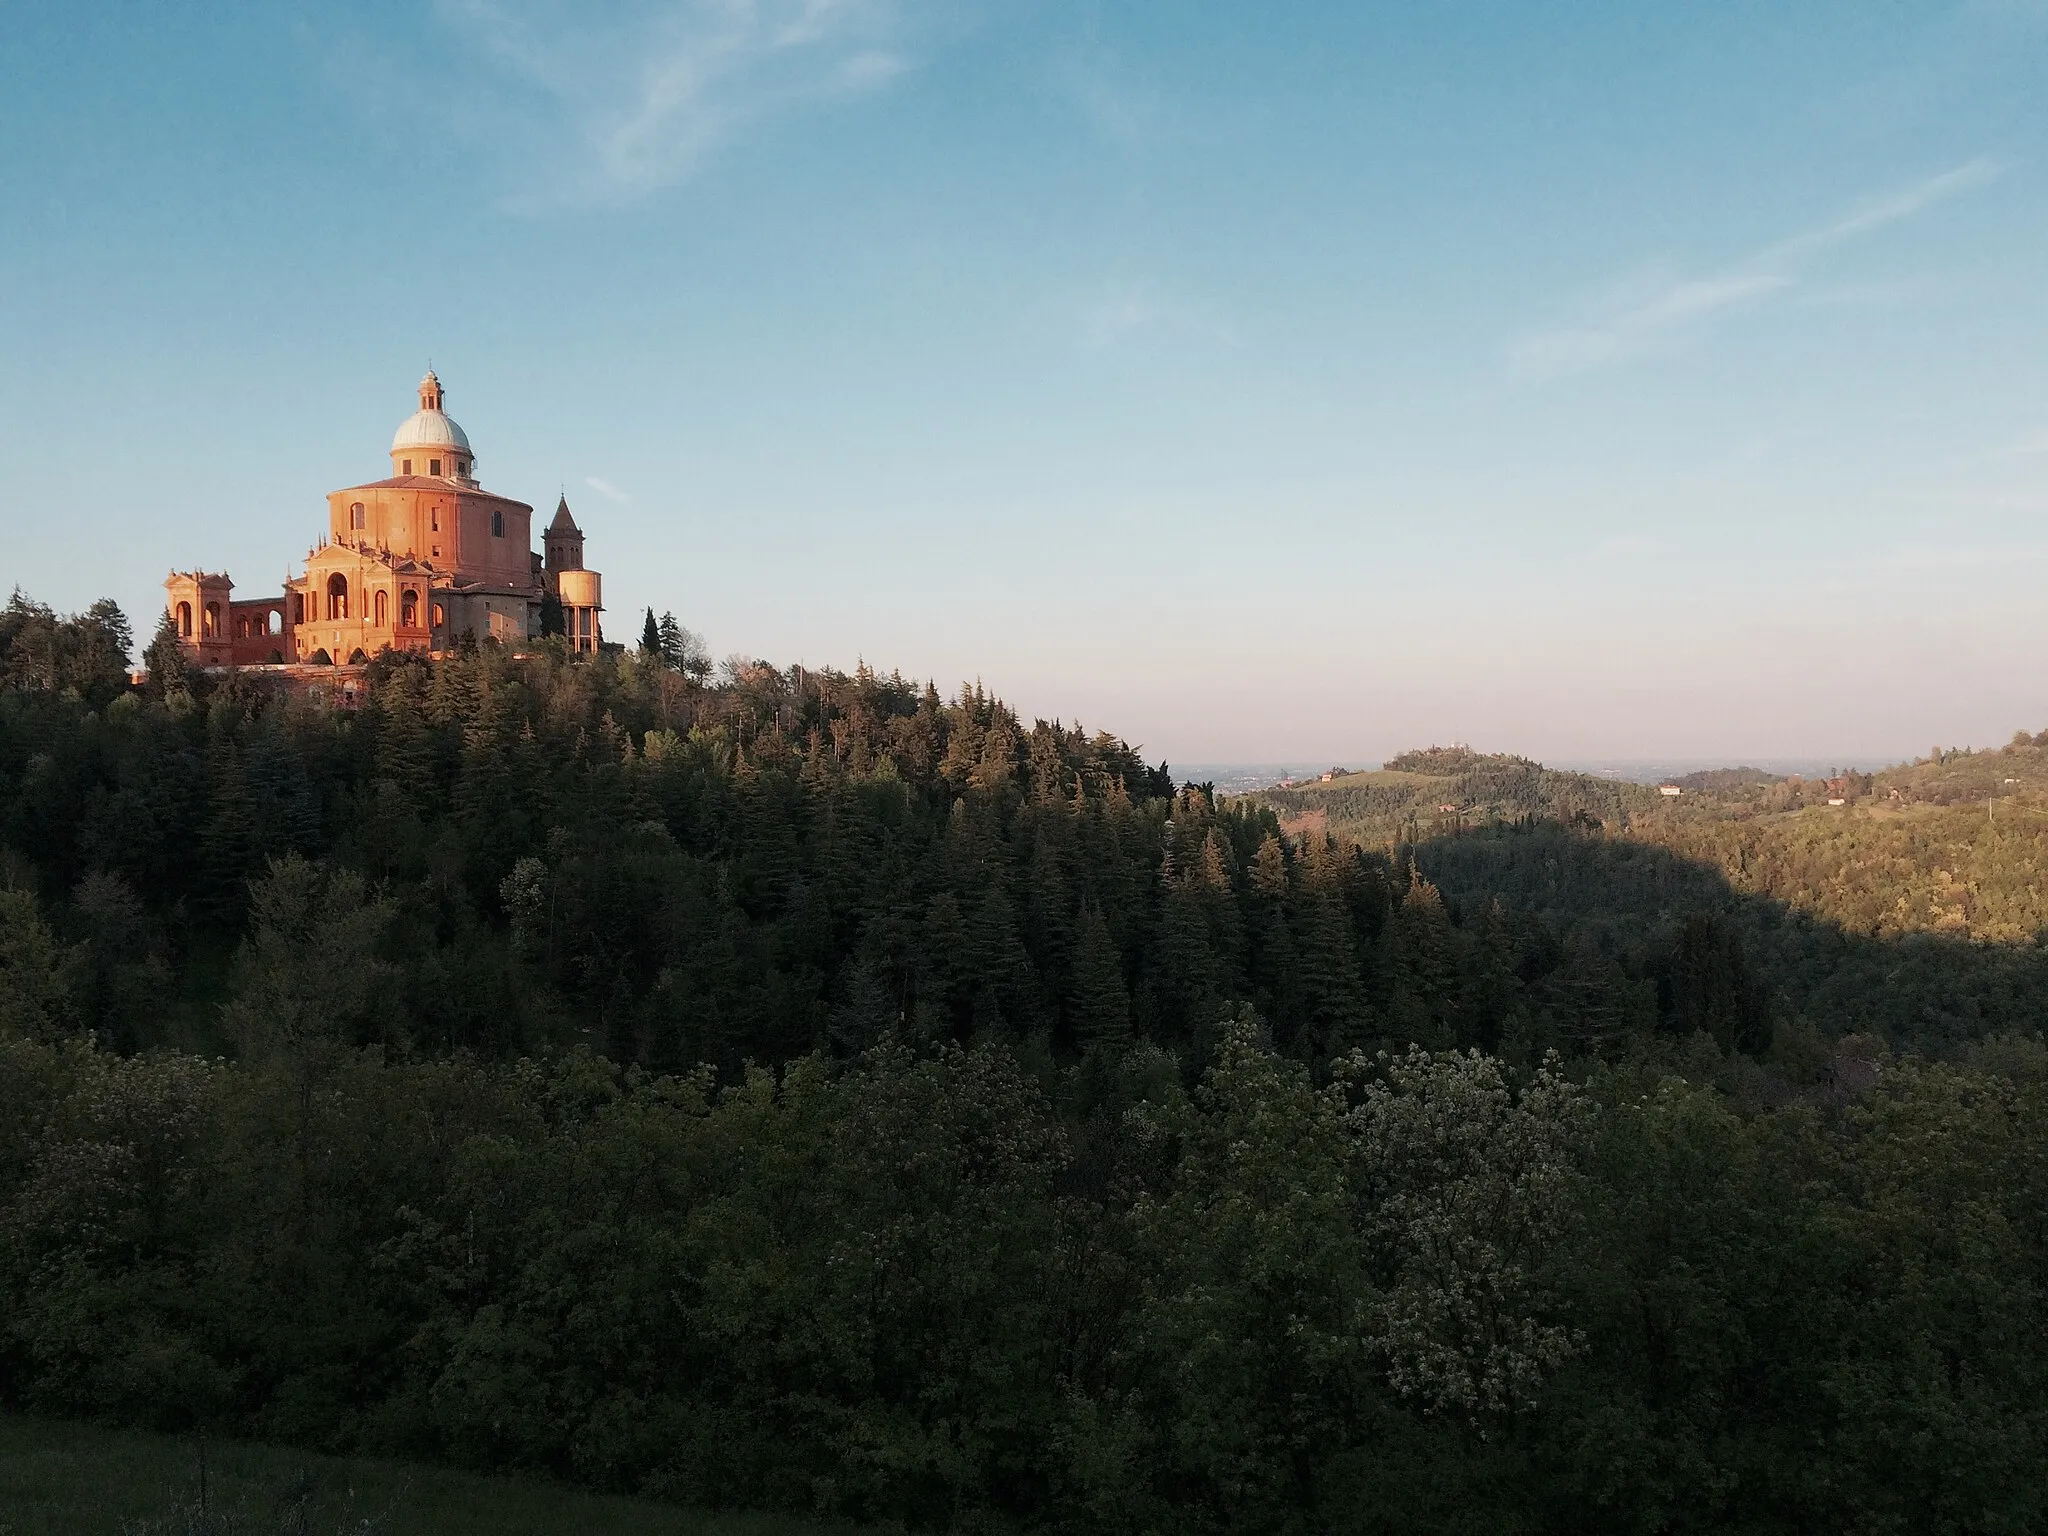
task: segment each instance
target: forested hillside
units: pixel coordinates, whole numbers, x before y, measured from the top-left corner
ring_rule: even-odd
[[[378,661],[352,706],[160,663],[147,689],[126,686],[116,613],[65,620],[19,601],[0,624],[0,1402],[31,1410],[546,1472],[663,1497],[958,1528],[1141,1531],[2032,1530],[2048,1517],[2048,1073],[2034,945],[1846,928],[1669,846],[1634,839],[1635,810],[1508,759],[1457,765],[1502,823],[1389,846],[1282,828],[1273,805],[1216,802],[1110,735],[1017,716],[985,691],[735,662],[713,683],[645,653]],[[1660,823],[1670,834],[1767,823],[1729,813]]]
[[[1480,754],[1463,747],[1433,748],[1400,754],[1376,770],[1341,774],[1325,782],[1264,790],[1242,799],[1274,810],[1287,824],[1373,845],[1412,843],[1471,827],[1541,817],[1579,824],[1623,827],[1660,807],[1657,792],[1632,783],[1549,769],[1531,760],[1504,754]]]
[[[1932,1053],[2004,1028],[2036,1028],[2048,973],[2048,826],[2048,731],[2039,743],[2024,733],[1997,751],[1943,751],[1880,773],[1807,780],[1738,769],[1687,776],[1680,797],[1546,770],[1531,762],[1438,749],[1404,755],[1390,771],[1244,797],[1235,804],[1272,810],[1293,825],[1411,855],[1456,909],[1475,913],[1497,900],[1560,938],[1605,948],[1631,973],[1655,977],[1688,923],[1713,922],[1736,938],[1766,1007],[1781,1023],[1803,1021],[1828,1038],[1852,1030]],[[1394,794],[1455,805],[1416,843],[1399,842],[1420,820],[1407,809],[1390,815],[1375,807]],[[1481,793],[1480,769],[1521,786],[1515,797]]]

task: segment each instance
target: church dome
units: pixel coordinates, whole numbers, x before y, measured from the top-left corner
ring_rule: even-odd
[[[442,411],[423,409],[412,415],[398,428],[391,445],[392,451],[423,449],[455,449],[467,454],[473,450],[462,428]]]
[[[452,479],[473,486],[474,455],[469,440],[460,426],[445,413],[442,385],[430,370],[419,386],[419,410],[402,423],[395,434],[390,448],[394,474],[411,475],[418,473]]]

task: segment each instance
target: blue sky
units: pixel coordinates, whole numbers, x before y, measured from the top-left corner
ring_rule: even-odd
[[[10,5],[0,9],[0,474],[11,582],[66,609],[111,593],[147,628],[168,566],[227,567],[244,594],[272,591],[322,527],[325,491],[372,477],[430,359],[493,487],[545,508],[566,487],[623,638],[650,602],[704,633],[715,652],[984,681],[1026,712],[1108,727],[1173,760],[1366,760],[1435,740],[1567,758],[1890,757],[2048,723],[2048,4],[1067,5],[1001,0],[677,0],[623,5],[447,0],[411,5]]]

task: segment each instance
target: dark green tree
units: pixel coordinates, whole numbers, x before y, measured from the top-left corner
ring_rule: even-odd
[[[1121,959],[1100,908],[1083,903],[1076,926],[1078,935],[1068,1002],[1068,1015],[1074,1043],[1086,1054],[1114,1058],[1129,1047],[1132,1037],[1129,994]]]
[[[166,610],[160,617],[150,644],[145,649],[143,659],[151,692],[160,696],[185,693],[189,690],[188,669],[184,651],[173,616]]]

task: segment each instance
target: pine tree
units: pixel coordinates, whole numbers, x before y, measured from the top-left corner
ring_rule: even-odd
[[[1713,1036],[1722,1047],[1757,1054],[1768,1047],[1772,1032],[1765,992],[1749,972],[1739,936],[1714,914],[1694,913],[1684,920],[1671,966],[1668,986],[1670,997],[1670,1027],[1681,1034],[1703,1031]]]
[[[162,614],[151,642],[143,653],[151,690],[165,695],[189,692],[188,670],[184,652],[173,617],[168,610]]]
[[[1069,1012],[1075,1043],[1087,1054],[1113,1056],[1122,1053],[1131,1043],[1130,1001],[1120,958],[1100,909],[1084,903],[1079,916],[1079,935],[1069,996]]]
[[[829,1036],[844,1054],[858,1055],[880,1044],[897,1028],[902,1013],[887,958],[869,947],[846,967],[842,1002],[830,1014]]]
[[[254,816],[239,756],[231,744],[221,741],[209,753],[207,774],[211,806],[200,836],[201,883],[198,903],[209,915],[225,923],[239,920],[248,899],[248,882],[259,866],[260,858]]]

